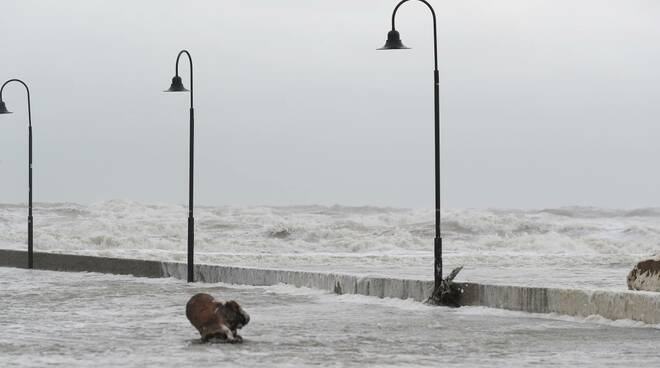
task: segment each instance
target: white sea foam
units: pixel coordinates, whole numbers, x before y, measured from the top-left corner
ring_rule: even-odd
[[[456,315],[473,316],[492,316],[514,318],[536,318],[540,320],[562,321],[574,323],[600,325],[612,327],[631,328],[644,328],[660,330],[660,324],[649,324],[639,321],[625,319],[613,320],[597,315],[583,316],[570,316],[553,313],[544,314],[534,313],[530,313],[483,307],[463,307],[452,310]],[[547,330],[548,326],[539,321],[538,328]]]
[[[660,208],[629,210],[567,207],[556,209],[532,210],[473,209],[449,210],[443,212],[444,255],[448,267],[466,265],[461,278],[474,281],[505,282],[553,282],[558,286],[573,286],[581,282],[601,288],[625,288],[625,274],[635,261],[660,250]],[[362,273],[374,273],[411,277],[429,277],[429,266],[432,262],[433,211],[370,207],[317,206],[267,207],[200,207],[196,209],[196,255],[199,262],[261,267],[297,268]],[[67,203],[36,204],[35,210],[35,249],[39,250],[137,258],[185,261],[187,211],[184,206],[112,200],[86,205]],[[24,248],[26,236],[26,208],[21,205],[0,205],[0,248]]]

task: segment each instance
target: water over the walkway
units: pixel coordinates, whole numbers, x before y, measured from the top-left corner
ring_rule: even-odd
[[[348,295],[340,296],[324,292],[281,285],[268,287],[233,286],[218,284],[190,284],[174,279],[151,279],[89,273],[68,273],[0,268],[0,366],[27,367],[57,366],[66,367],[126,367],[295,366],[447,366],[456,367],[531,366],[540,367],[564,365],[589,367],[654,366],[660,365],[657,347],[660,342],[660,330],[655,326],[646,326],[628,321],[609,322],[599,318],[578,319],[553,316],[543,316],[471,307],[456,309],[427,306],[417,302]],[[236,299],[251,315],[251,323],[241,331],[246,343],[241,345],[199,344],[197,333],[185,318],[184,307],[189,297],[198,292],[208,292],[220,299]]]

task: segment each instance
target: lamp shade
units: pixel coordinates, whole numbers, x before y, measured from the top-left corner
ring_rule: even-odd
[[[383,50],[404,49],[409,49],[408,47],[404,46],[400,38],[400,36],[399,32],[395,30],[390,30],[392,31],[389,31],[387,36],[387,40],[384,46],[378,49],[379,50]]]
[[[0,100],[0,114],[9,114],[13,112],[8,111],[4,102]]]
[[[189,91],[183,86],[182,80],[178,75],[174,77],[173,76],[171,85],[169,89],[164,92],[185,92]]]

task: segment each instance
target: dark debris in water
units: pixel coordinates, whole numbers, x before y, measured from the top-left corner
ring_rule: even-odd
[[[273,238],[280,239],[285,239],[290,237],[292,233],[290,230],[286,229],[280,229],[278,230],[274,230],[270,231],[268,235]]]
[[[435,288],[432,294],[426,302],[426,304],[437,305],[439,306],[460,307],[460,298],[464,291],[461,285],[453,282],[454,279],[462,269],[463,266],[456,268],[444,279],[442,281],[439,287]]]

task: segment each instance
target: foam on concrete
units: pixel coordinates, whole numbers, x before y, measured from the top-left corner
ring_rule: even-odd
[[[492,285],[465,283],[461,305],[481,306],[534,313],[554,313],[573,316],[599,315],[612,320],[623,319],[639,321],[650,324],[660,324],[660,293],[621,291],[607,291]],[[282,283],[300,287],[316,288],[342,294],[359,294],[369,296],[408,299],[424,301],[430,296],[434,283],[430,281],[315,272],[250,268],[200,264],[195,266],[195,281],[212,283],[219,282],[235,284],[265,286]],[[147,260],[123,259],[51,253],[34,253],[34,265],[36,269],[63,271],[92,272],[133,275],[139,277],[169,277],[187,279],[187,265],[182,263]],[[27,263],[27,253],[22,251],[0,249],[0,266],[25,268]]]

